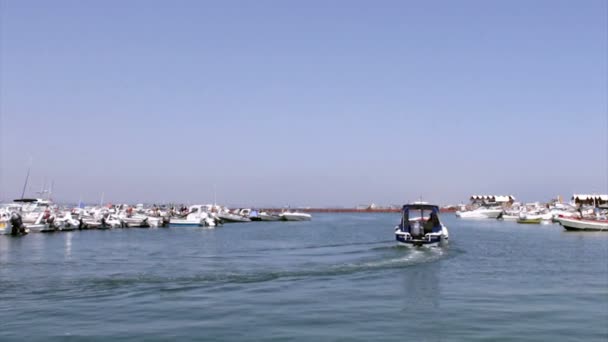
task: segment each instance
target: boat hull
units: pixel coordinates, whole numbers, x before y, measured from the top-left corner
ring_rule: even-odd
[[[311,215],[302,213],[282,213],[280,216],[281,220],[286,221],[310,221],[311,219]]]
[[[277,221],[281,220],[281,217],[278,215],[269,215],[261,214],[260,217],[262,221]]]
[[[448,242],[449,236],[447,229],[444,225],[439,233],[435,233],[425,234],[424,236],[416,237],[413,236],[408,232],[400,230],[398,226],[395,229],[395,238],[399,246],[416,247],[440,247],[447,246]]]
[[[525,218],[521,218],[517,220],[517,223],[522,224],[541,224],[542,220],[542,218],[529,218],[531,219]]]
[[[200,224],[200,220],[195,221],[191,220],[183,219],[179,219],[171,218],[169,222],[170,226],[189,227],[198,227]]]
[[[481,210],[477,209],[475,210],[462,212],[458,211],[455,213],[457,217],[464,219],[494,219],[498,218],[503,211],[500,209],[485,209]]]
[[[234,223],[251,222],[251,219],[250,219],[246,217],[234,214],[228,214],[220,213],[219,215],[218,213],[218,218],[224,223]]]
[[[608,231],[608,221],[600,221],[579,219],[563,218],[558,218],[559,223],[567,230],[572,231]]]

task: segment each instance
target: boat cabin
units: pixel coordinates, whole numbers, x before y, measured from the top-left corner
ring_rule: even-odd
[[[408,232],[415,237],[429,233],[436,233],[442,231],[442,226],[439,220],[439,207],[435,205],[415,203],[416,204],[407,204],[402,207],[402,218],[399,227],[401,231]]]

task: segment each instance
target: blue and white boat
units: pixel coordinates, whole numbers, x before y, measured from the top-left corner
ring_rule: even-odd
[[[416,202],[416,203],[404,205],[402,209],[402,215],[400,224],[395,227],[395,235],[397,242],[401,245],[412,246],[438,247],[447,245],[449,236],[448,230],[439,219],[439,210],[438,206],[426,203]]]

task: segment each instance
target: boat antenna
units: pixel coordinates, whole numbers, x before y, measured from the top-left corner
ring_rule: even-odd
[[[104,194],[104,192],[102,192],[100,202],[100,207],[103,206]]]
[[[30,172],[32,164],[32,159],[30,156],[30,160],[26,177],[22,192],[21,199],[25,198],[24,197],[27,186],[29,180]]]
[[[46,199],[51,200],[51,196],[54,186],[54,181],[55,180],[51,181],[51,183],[48,193],[48,198]]]

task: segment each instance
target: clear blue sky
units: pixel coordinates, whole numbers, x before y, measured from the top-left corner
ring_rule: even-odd
[[[546,200],[556,195],[608,191],[608,5],[606,0],[560,1],[167,1],[0,1],[0,115],[0,200],[20,196],[30,157],[33,161],[29,195],[46,183],[55,182],[55,198],[64,201],[98,201],[102,191],[110,202],[212,201],[215,184],[218,202],[233,204],[311,206],[402,203],[420,198],[444,204],[466,201],[470,194],[512,194],[523,200]]]

